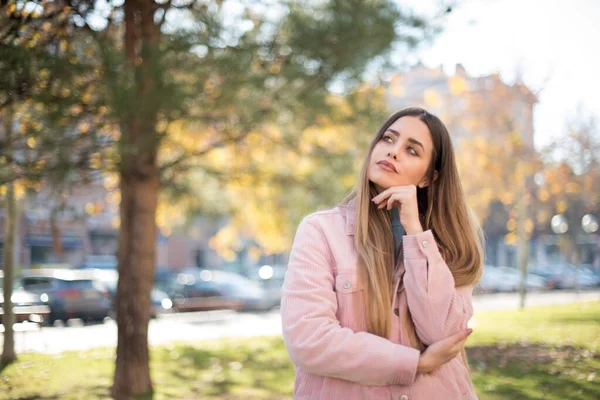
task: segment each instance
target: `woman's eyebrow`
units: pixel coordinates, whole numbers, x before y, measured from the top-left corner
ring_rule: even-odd
[[[424,147],[422,143],[417,140],[413,138],[409,138],[407,139],[409,142],[421,147],[424,152]]]
[[[424,152],[424,146],[422,143],[415,139],[410,137],[406,140],[409,142],[416,145],[421,147]],[[400,133],[394,129],[388,128],[387,131],[389,131],[398,137],[400,137]]]
[[[386,130],[392,133],[398,137],[400,136],[400,133],[397,131],[393,129],[389,128]]]

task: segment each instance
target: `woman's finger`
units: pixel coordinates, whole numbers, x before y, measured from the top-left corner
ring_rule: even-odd
[[[391,195],[396,192],[399,188],[397,187],[391,187],[383,191],[374,197],[373,197],[372,201],[377,204],[378,204],[382,202]]]
[[[387,210],[389,211],[393,208],[394,204],[397,200],[398,195],[396,193],[388,198],[387,205]]]

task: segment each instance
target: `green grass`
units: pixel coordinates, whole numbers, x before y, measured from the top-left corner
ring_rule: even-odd
[[[545,399],[551,400],[566,399],[600,400],[600,301],[562,306],[531,308],[524,311],[490,312],[476,315],[473,320],[474,332],[469,340],[467,349],[472,370],[473,381],[481,400],[516,399],[522,400]]]
[[[468,350],[474,381],[480,400],[580,399],[585,400],[600,399],[600,302],[554,307],[533,308],[523,311],[493,312],[476,315],[474,331],[468,343]],[[292,399],[294,372],[280,337],[237,340],[228,339],[157,347],[153,349],[151,367],[155,391],[154,400],[171,399]],[[21,354],[18,362],[10,365],[0,372],[0,399],[108,399],[114,364],[114,349],[97,349],[85,352],[68,352],[58,355]]]

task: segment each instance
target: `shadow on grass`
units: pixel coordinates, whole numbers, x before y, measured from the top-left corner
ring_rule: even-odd
[[[600,353],[581,348],[570,346],[554,346],[535,344],[512,344],[503,346],[485,346],[469,348],[467,350],[473,373],[473,380],[478,392],[492,394],[498,398],[529,400],[539,399],[541,394],[546,399],[565,399],[600,400],[600,383],[596,376],[600,366]]]
[[[10,363],[0,362],[0,373],[7,367],[12,363]]]
[[[234,398],[248,398],[272,399],[291,398],[295,373],[293,365],[289,360],[282,340],[249,339],[241,344],[237,341],[229,341],[218,347],[208,347],[204,348],[187,345],[182,345],[174,349],[176,356],[176,360],[169,360],[174,355],[167,353],[159,355],[167,364],[164,371],[177,381],[186,381],[195,387],[201,397],[212,397],[221,399]]]
[[[81,393],[83,398],[103,398],[110,399],[110,388],[102,385],[98,385],[96,386],[86,386],[69,388],[68,394],[74,394]],[[58,394],[39,394],[19,396],[18,399],[21,400],[52,400],[63,399],[66,393],[60,393]],[[151,400],[151,397],[148,399]]]
[[[586,314],[588,315],[568,316],[557,316],[553,317],[552,322],[554,324],[561,324],[570,325],[574,324],[577,325],[590,323],[591,324],[600,324],[600,314]]]

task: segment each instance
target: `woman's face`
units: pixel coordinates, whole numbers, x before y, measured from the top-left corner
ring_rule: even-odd
[[[374,147],[369,162],[367,174],[370,181],[374,183],[379,192],[394,186],[414,185],[422,188],[428,186],[429,182],[426,176],[432,157],[433,145],[430,132],[426,124],[417,117],[405,116],[398,119],[390,126],[381,139]]]

